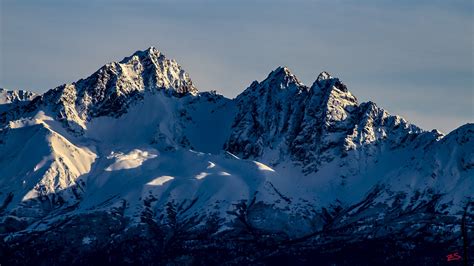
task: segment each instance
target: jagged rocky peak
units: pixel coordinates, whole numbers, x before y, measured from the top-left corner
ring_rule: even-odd
[[[38,95],[35,93],[29,91],[21,90],[9,90],[2,88],[0,88],[0,104],[15,103],[13,102],[28,101],[33,99]]]
[[[278,67],[268,75],[268,76],[262,83],[280,84],[285,86],[279,87],[282,88],[282,89],[290,84],[295,83],[293,84],[303,85],[294,74],[292,74],[289,68],[285,66],[283,67],[279,66],[281,67]]]
[[[189,93],[194,94],[198,92],[187,72],[173,59],[169,59],[153,46],[143,51],[137,51],[132,55],[123,59],[118,63],[114,62],[103,67],[102,72],[112,71],[117,73],[120,82],[116,85],[128,85],[139,90],[160,90],[164,89],[177,96],[181,96]],[[128,86],[122,86],[126,91]]]
[[[324,72],[321,72],[318,76],[316,81],[319,82],[326,80],[333,79],[333,77],[326,71],[322,71]]]
[[[308,90],[308,88],[292,73],[288,67],[282,67],[280,66],[270,73],[267,78],[260,83],[266,87],[274,87],[275,89],[279,89],[283,90],[287,89],[300,91],[304,90]]]
[[[287,154],[297,157],[299,161],[304,157],[308,164],[318,158],[308,158],[312,151],[322,150],[325,146],[329,147],[340,146],[346,134],[354,125],[356,119],[358,104],[357,100],[337,78],[333,78],[328,72],[321,72],[311,89],[304,85],[285,67],[279,67],[270,73],[266,79],[261,82],[254,82],[243,94],[239,95],[239,112],[234,120],[233,131],[225,147],[228,151],[246,158],[257,158],[264,156],[266,150],[279,150],[280,157]],[[273,158],[267,163],[274,164],[281,158]]]
[[[423,131],[400,117],[391,115],[371,102],[359,104],[357,99],[338,78],[333,77],[325,71],[320,74],[310,89],[299,82],[293,74],[286,68],[279,67],[275,70],[262,82],[254,82],[245,93],[239,96],[239,111],[234,120],[232,132],[225,146],[226,150],[244,158],[253,158],[260,159],[271,165],[276,165],[286,156],[292,159],[303,167],[305,173],[317,171],[321,165],[328,163],[336,158],[345,156],[348,150],[354,150],[365,144],[388,140],[390,145],[399,147],[408,134],[413,134],[413,138]],[[271,157],[276,153],[278,157]]]
[[[188,75],[180,65],[174,60],[169,59],[153,46],[143,51],[138,51],[118,62],[113,62],[103,66],[89,77],[70,84],[66,84],[47,92],[44,98],[44,102],[54,103],[54,108],[58,111],[60,119],[85,121],[93,117],[106,116],[112,116],[117,117],[125,113],[131,104],[145,97],[145,92],[163,92],[168,95],[180,97],[190,94],[195,95],[198,91]]]
[[[304,99],[310,95],[310,88],[302,83],[290,70],[288,67],[281,67],[281,66],[270,72],[268,76],[263,80],[259,82],[255,81],[242,93],[237,97],[238,103],[251,101],[257,103],[264,104],[267,108],[271,105],[275,105],[277,111],[281,111],[283,109],[289,108],[291,109],[290,105],[294,106],[300,104]]]
[[[164,54],[154,47],[151,47],[143,51],[137,51],[132,56],[124,58],[119,64],[124,71],[134,73],[140,74],[143,84],[146,89],[165,89],[170,90],[175,94],[181,95],[189,93],[194,94],[198,92],[189,76],[175,60],[166,58]]]
[[[318,75],[316,80],[311,87],[310,90],[312,94],[312,98],[311,102],[322,107],[326,114],[326,118],[325,121],[328,122],[335,119],[341,121],[347,119],[350,113],[352,113],[359,104],[357,98],[349,91],[344,83],[338,78],[333,77],[328,72],[324,71]]]
[[[321,106],[327,113],[326,121],[335,119],[340,120],[345,120],[348,114],[352,112],[354,108],[358,106],[358,100],[347,88],[345,84],[338,78],[334,77],[326,71],[320,73],[310,89],[311,93],[313,94],[311,102]]]
[[[174,60],[167,59],[160,51],[152,47],[103,67],[88,78],[58,87],[33,100],[0,105],[0,253],[7,254],[5,264],[64,264],[74,257],[73,264],[91,264],[106,260],[112,263],[134,258],[131,263],[225,264],[231,261],[242,264],[274,255],[268,264],[284,256],[300,257],[302,246],[311,256],[302,257],[301,264],[329,256],[316,252],[351,243],[357,245],[368,238],[374,240],[361,250],[371,252],[375,243],[389,243],[401,238],[412,239],[402,251],[394,250],[395,255],[413,254],[418,239],[427,240],[426,248],[439,247],[440,251],[457,249],[461,224],[474,225],[474,205],[467,213],[474,189],[474,123],[464,126],[443,137],[436,131],[426,132],[370,102],[359,104],[339,79],[323,71],[310,88],[304,85],[285,67],[278,67],[260,82],[256,81],[234,101],[212,93],[201,93],[191,97],[196,90],[188,76]],[[193,258],[204,252],[219,250],[221,259],[206,261],[182,259],[185,252]],[[386,261],[387,247],[382,245],[376,265]],[[451,246],[433,245],[446,237]],[[285,245],[282,253],[265,247]],[[435,261],[404,264],[435,264],[440,261],[438,255]],[[355,249],[351,247],[345,251],[353,255]],[[22,98],[23,93],[8,93]],[[230,154],[221,152],[222,144]],[[170,253],[177,246],[185,248]],[[59,122],[71,131],[62,130]],[[258,241],[247,241],[259,235]]]
[[[140,50],[136,51],[132,56],[124,58],[121,62],[122,63],[135,56],[140,58],[151,57],[157,58],[161,56],[164,57],[165,57],[158,49],[153,46],[151,46],[147,49],[142,51]]]
[[[300,82],[298,78],[293,74],[291,72],[288,67],[278,67],[269,74],[266,79],[260,82],[255,81],[240,95],[247,95],[250,93],[258,93],[259,95],[268,94],[279,94],[283,92],[286,94],[288,93],[292,94],[296,92],[296,93],[309,90],[304,84]]]
[[[318,76],[316,80],[313,84],[311,88],[313,89],[317,89],[318,88],[322,90],[334,89],[334,88],[339,90],[343,92],[348,92],[347,86],[343,83],[341,82],[339,78],[332,77],[328,72],[324,71],[318,75]]]

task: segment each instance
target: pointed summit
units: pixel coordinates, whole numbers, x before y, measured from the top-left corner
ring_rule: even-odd
[[[311,87],[312,89],[316,89],[318,88],[324,91],[326,91],[329,89],[334,89],[334,88],[339,90],[342,92],[348,92],[348,90],[345,84],[340,81],[339,78],[335,78],[331,76],[328,72],[324,71],[323,70],[318,76],[316,80]]]
[[[2,88],[0,88],[0,105],[3,104],[18,102],[25,101],[29,101],[36,97],[38,95],[35,93],[23,90],[9,90]]]
[[[299,81],[297,77],[286,67],[279,66],[268,75],[264,80],[260,82],[256,81],[252,82],[250,86],[242,93],[236,98],[240,99],[249,95],[253,95],[258,98],[264,95],[269,95],[273,96],[280,95],[292,95],[299,94],[304,91],[308,91],[310,89]]]
[[[145,50],[147,52],[151,54],[153,54],[160,53],[158,49],[157,50],[154,46],[150,46],[149,48]]]
[[[271,76],[293,76],[293,75],[289,69],[288,67],[284,66],[279,66],[268,75]]]
[[[149,93],[161,92],[174,97],[182,97],[189,94],[193,95],[198,92],[189,76],[179,64],[174,60],[167,59],[161,52],[154,47],[150,47],[143,51],[138,51],[118,62],[113,62],[103,66],[89,77],[70,84],[65,84],[44,94],[45,102],[55,102],[60,117],[68,121],[73,121],[83,127],[85,121],[89,120],[93,117],[106,116],[117,117],[127,112],[128,107],[133,103],[142,99]]]
[[[268,77],[261,83],[264,83],[268,81],[274,83],[276,82],[285,84],[287,85],[291,83],[295,83],[299,85],[303,85],[294,74],[291,73],[290,69],[285,66],[284,67],[280,66],[279,66],[268,75]]]
[[[328,72],[324,71],[322,72],[318,75],[318,76],[316,80],[318,82],[322,82],[326,80],[332,79],[333,78]]]
[[[123,64],[127,63],[131,61],[135,58],[136,60],[137,58],[141,61],[147,59],[156,59],[161,57],[164,58],[164,55],[157,49],[153,46],[151,46],[145,50],[139,50],[135,52],[130,56],[126,57],[119,62]]]
[[[291,72],[288,67],[278,67],[269,74],[266,79],[260,82],[255,82],[251,84],[250,88],[258,87],[265,90],[297,90],[299,91],[303,89],[307,89],[305,85],[301,83],[297,77],[293,74]]]
[[[154,47],[152,46],[143,51],[137,51],[131,56],[125,58],[119,63],[122,69],[125,69],[124,74],[141,77],[143,84],[144,90],[157,90],[164,89],[177,96],[181,96],[188,93],[192,94],[196,94],[198,91],[191,80],[189,76],[179,64],[175,60],[166,58],[164,54]]]

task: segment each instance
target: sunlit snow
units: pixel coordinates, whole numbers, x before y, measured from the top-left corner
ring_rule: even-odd
[[[227,172],[223,171],[219,172],[219,175],[224,176],[230,176],[231,174]]]
[[[253,162],[257,165],[257,166],[259,170],[266,171],[276,172],[274,170],[266,165],[256,161]]]
[[[147,183],[149,185],[157,186],[161,186],[165,183],[174,179],[174,177],[170,176],[161,176]]]
[[[209,173],[203,172],[202,172],[194,177],[199,180],[201,179],[205,179],[204,178],[209,175]]]
[[[152,149],[148,150],[143,150],[135,149],[130,152],[126,154],[121,152],[112,152],[106,159],[115,159],[115,162],[107,167],[104,171],[115,171],[125,169],[130,169],[135,168],[140,166],[149,159],[155,158],[158,156],[158,152]]]
[[[207,168],[208,169],[214,168],[216,166],[215,163],[211,162],[208,162],[209,164]]]

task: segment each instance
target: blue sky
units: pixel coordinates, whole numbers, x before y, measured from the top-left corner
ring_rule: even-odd
[[[465,123],[474,121],[474,103],[473,6],[472,1],[405,1],[278,1],[232,1],[228,0],[210,1],[146,1],[142,0],[130,1],[111,0],[95,1],[25,1],[1,0],[0,5],[0,87],[28,89],[39,92],[88,76],[105,63],[119,60],[135,52],[154,45],[169,57],[174,58],[186,69],[200,90],[215,90],[231,98],[242,91],[254,80],[260,80],[279,65],[288,66],[305,84],[311,84],[320,72],[325,70],[340,78],[361,102],[371,100],[392,113],[401,115],[410,121],[426,129],[436,128],[448,132]]]

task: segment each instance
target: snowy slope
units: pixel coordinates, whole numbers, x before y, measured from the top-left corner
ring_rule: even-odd
[[[198,247],[222,246],[221,240],[229,241],[226,247],[237,257],[233,246],[250,239],[259,247],[273,243],[305,243],[311,247],[345,240],[360,241],[367,238],[392,239],[397,235],[423,235],[435,243],[438,236],[449,235],[452,244],[462,219],[472,219],[473,213],[469,207],[474,193],[474,124],[468,124],[444,136],[436,131],[427,132],[371,102],[361,103],[338,78],[323,71],[311,86],[303,85],[287,67],[279,67],[260,82],[255,81],[235,99],[229,99],[212,92],[198,92],[187,73],[178,64],[153,47],[102,67],[88,78],[60,86],[36,97],[25,93],[2,94],[5,104],[22,102],[0,113],[0,233],[4,242],[1,246],[13,262],[34,256],[27,251],[45,244],[52,253],[58,247],[64,253],[69,248],[88,254],[91,242],[103,250],[120,247],[129,236],[144,239],[153,236],[165,241],[160,250],[171,242],[181,243],[180,248],[192,247],[179,241],[194,241]],[[42,235],[34,243],[29,240],[32,235]],[[72,244],[64,249],[62,240]]]

